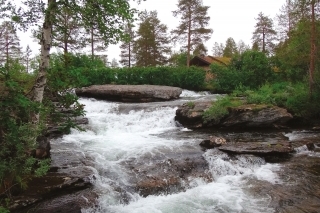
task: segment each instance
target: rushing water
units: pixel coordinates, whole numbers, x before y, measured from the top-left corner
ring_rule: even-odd
[[[87,213],[104,213],[109,212],[120,213],[177,213],[252,212],[281,212],[283,207],[276,204],[283,198],[278,193],[292,183],[292,178],[289,174],[295,169],[288,170],[286,175],[282,174],[285,168],[289,168],[293,165],[277,164],[266,163],[263,158],[249,155],[230,156],[215,149],[203,151],[198,144],[214,132],[188,130],[174,121],[175,112],[178,105],[191,100],[215,100],[219,96],[206,93],[196,93],[184,90],[179,100],[168,102],[137,104],[116,103],[91,99],[80,99],[81,103],[85,105],[86,115],[90,123],[84,127],[87,131],[81,132],[76,130],[60,139],[52,141],[52,147],[53,162],[63,170],[71,165],[75,168],[80,165],[76,161],[85,161],[81,166],[93,172],[92,180],[96,191],[99,196],[97,208],[82,210]],[[137,189],[137,183],[158,176],[164,181],[174,178],[179,184],[173,187],[151,194],[147,196]],[[201,169],[191,174],[174,177],[177,173],[170,169],[174,162],[184,162],[189,159],[202,159],[205,165]],[[278,132],[272,138],[270,133],[216,133],[233,140],[239,137],[254,137],[257,141],[262,135],[270,140],[277,140]],[[307,156],[317,155],[302,147],[296,151]],[[302,134],[295,132],[284,134],[290,140],[294,140]],[[54,159],[64,152],[70,158],[62,162]],[[278,194],[278,199],[273,197]]]

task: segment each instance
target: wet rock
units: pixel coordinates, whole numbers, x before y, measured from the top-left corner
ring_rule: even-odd
[[[290,142],[284,141],[286,142],[243,142],[231,143],[225,144],[217,148],[220,150],[228,153],[239,154],[251,154],[260,156],[273,155],[286,155],[294,152],[294,150],[291,145]]]
[[[208,101],[204,102],[196,102],[192,104],[186,103],[179,107],[176,112],[175,120],[177,121],[184,126],[188,128],[199,128],[204,127],[207,125],[204,121],[202,117],[204,111],[209,108],[212,104],[212,102],[211,101]]]
[[[286,111],[288,110],[276,106],[258,105],[253,104],[251,105],[246,105],[229,109],[229,115],[222,121],[221,125],[227,127],[231,127],[229,126],[236,127],[272,127],[275,125],[284,124],[293,118],[291,114]]]
[[[180,94],[182,93],[182,89],[177,87],[162,86],[150,85],[93,85],[93,86],[81,88],[75,91],[78,96],[90,97],[105,100],[117,101],[126,102],[147,102],[162,101],[166,101],[179,98]]]
[[[95,193],[92,190],[91,178],[87,176],[80,178],[54,172],[49,172],[48,174],[42,177],[35,178],[31,180],[28,184],[28,189],[25,191],[12,197],[9,205],[9,209],[12,213],[33,212],[58,212],[59,208],[64,210],[59,212],[82,212],[77,210],[83,207],[91,205],[92,206],[96,197]]]
[[[211,175],[208,171],[208,162],[202,157],[203,152],[200,148],[197,152],[193,151],[190,152],[186,151],[181,155],[178,156],[176,152],[170,152],[169,150],[163,158],[155,159],[144,159],[132,159],[132,162],[126,162],[125,166],[131,169],[132,173],[132,185],[135,185],[134,190],[144,197],[151,195],[170,194],[180,192],[186,189],[191,179],[198,178],[209,181],[211,180]]]
[[[292,118],[291,114],[287,112],[287,110],[276,106],[258,105],[251,104],[249,105],[244,105],[237,107],[228,108],[229,113],[223,118],[219,120],[214,120],[204,121],[202,117],[203,113],[212,106],[212,102],[196,102],[191,105],[187,103],[179,107],[176,112],[175,120],[182,124],[184,126],[188,128],[216,127],[225,128],[262,128],[260,127],[269,128],[277,128],[281,127]]]
[[[202,146],[206,148],[212,148],[222,146],[220,145],[226,144],[226,140],[225,138],[213,136],[209,136],[209,140],[205,140],[200,143],[200,146]]]

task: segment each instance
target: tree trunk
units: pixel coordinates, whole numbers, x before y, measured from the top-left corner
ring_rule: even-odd
[[[189,5],[189,12],[188,10],[189,14],[188,27],[188,37],[187,52],[187,67],[190,67],[190,59],[191,43],[191,9]]]
[[[311,5],[312,14],[311,19],[311,45],[310,60],[309,77],[309,94],[311,98],[312,96],[314,84],[314,79],[313,79],[315,67],[315,62],[316,44],[315,27],[315,0],[312,0]]]
[[[91,30],[91,51],[92,61],[94,58],[94,30],[92,25]]]
[[[38,77],[37,75],[36,81],[31,91],[31,98],[33,101],[41,103],[43,99],[44,91],[46,84],[47,79],[46,78],[46,74],[49,67],[50,56],[50,52],[52,39],[52,18],[56,4],[56,0],[48,0],[48,5],[42,30],[41,39],[40,41],[41,45],[41,54],[39,70]],[[38,123],[39,119],[39,114],[37,114],[34,119],[36,119],[32,121]]]

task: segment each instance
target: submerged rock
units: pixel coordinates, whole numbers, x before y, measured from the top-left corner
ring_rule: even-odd
[[[250,154],[263,156],[268,155],[275,155],[288,154],[294,152],[294,150],[291,145],[290,142],[284,141],[286,142],[243,142],[231,143],[225,144],[217,148],[219,149],[219,150],[230,153],[239,154]]]
[[[75,91],[78,96],[89,97],[105,100],[117,101],[124,102],[149,102],[162,101],[166,101],[179,98],[180,94],[182,93],[182,89],[177,87],[164,86],[150,85],[94,85],[92,86],[86,87],[78,89]]]

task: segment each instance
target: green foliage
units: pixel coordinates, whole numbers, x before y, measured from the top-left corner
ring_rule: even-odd
[[[254,90],[245,89],[241,90],[236,90],[233,92],[233,96],[242,96],[246,97],[247,103],[252,104],[269,104],[284,107],[297,116],[301,116],[307,118],[313,118],[320,117],[320,110],[318,101],[320,97],[320,92],[319,88],[315,91],[312,97],[309,96],[308,86],[305,82],[294,84],[287,82],[280,82],[282,83],[266,84],[258,88],[260,89]]]
[[[211,71],[215,76],[213,83],[217,91],[231,92],[232,91],[241,85],[242,86],[254,89],[259,87],[266,82],[272,82],[275,78],[275,74],[272,70],[268,59],[264,53],[255,51],[247,50],[242,54],[238,57],[234,57],[228,67],[223,66],[214,64],[211,65]]]
[[[32,116],[38,113],[42,113],[42,109],[40,104],[31,101],[25,94],[26,87],[22,87],[29,84],[25,82],[28,74],[13,70],[7,71],[3,66],[0,70],[0,87],[1,91],[0,96],[0,147],[0,193],[10,193],[10,188],[17,183],[20,187],[25,188],[28,179],[32,176],[36,176],[43,175],[48,169],[48,161],[42,161],[31,156],[31,151],[35,149],[36,145],[36,139],[42,129],[42,121],[37,124],[32,123]]]
[[[155,67],[143,67],[121,68],[115,68],[105,67],[97,58],[96,62],[91,63],[87,56],[73,55],[68,56],[68,66],[65,68],[64,55],[57,55],[52,58],[50,71],[48,73],[48,87],[51,92],[66,91],[69,89],[93,85],[113,84],[132,85],[139,85],[144,84],[174,86],[192,90],[201,90],[204,84],[205,74],[206,74],[203,69],[196,67],[167,67],[163,66]]]
[[[232,99],[230,96],[226,96],[222,98],[221,98],[214,102],[212,106],[203,113],[203,118],[205,122],[206,122],[215,123],[213,124],[219,123],[220,120],[229,114],[228,108],[231,107],[239,106],[241,103],[240,101]]]
[[[188,107],[190,108],[194,108],[195,104],[193,101],[189,101],[191,102],[187,102]]]
[[[1,206],[0,207],[0,213],[10,213],[10,211],[5,208]]]
[[[311,50],[310,39],[310,31],[311,25],[310,21],[304,20],[298,22],[295,28],[290,33],[290,37],[286,40],[278,45],[276,49],[276,55],[275,57],[278,62],[277,64],[281,72],[286,79],[292,82],[299,82],[307,76],[310,64],[310,54]],[[316,47],[316,55],[319,55],[316,59],[316,66],[320,66],[320,57],[319,59],[320,49]],[[318,20],[316,23],[316,31],[320,33],[320,23]],[[316,41],[316,46],[319,46],[320,43],[318,39]]]

